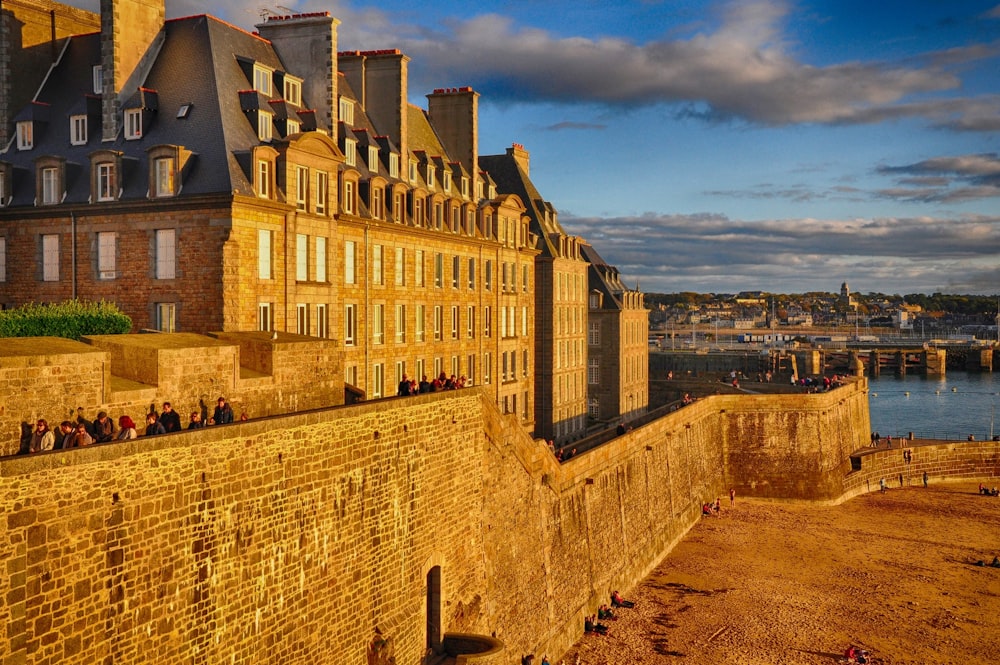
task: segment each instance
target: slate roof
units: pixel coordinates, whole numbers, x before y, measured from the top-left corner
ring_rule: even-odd
[[[37,133],[33,149],[19,152],[14,143],[0,159],[15,165],[14,198],[11,206],[33,206],[34,188],[27,185],[33,180],[34,160],[45,155],[66,158],[66,203],[85,203],[90,199],[89,155],[98,149],[123,152],[124,165],[120,180],[123,201],[146,199],[149,184],[148,148],[159,145],[180,145],[194,153],[193,163],[186,172],[179,197],[235,192],[253,196],[249,161],[242,157],[259,144],[256,123],[244,112],[240,92],[253,89],[252,61],[281,72],[284,68],[270,42],[205,14],[165,22],[165,40],[139,90],[123,103],[123,108],[140,103],[147,109],[142,138],[127,141],[122,130],[114,141],[102,142],[101,116],[89,116],[87,144],[71,146],[69,116],[84,112],[88,96],[93,97],[92,68],[100,63],[100,34],[72,36],[65,53],[38,94],[38,101],[49,104],[50,121]],[[183,104],[191,104],[191,110],[184,119],[176,116]],[[258,102],[268,111],[273,111],[268,99]],[[271,98],[279,98],[283,91],[275,90]],[[309,109],[308,100],[303,100],[303,108]]]

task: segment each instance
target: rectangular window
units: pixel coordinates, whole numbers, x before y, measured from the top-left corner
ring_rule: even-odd
[[[524,377],[528,377],[529,359],[529,354],[528,350],[523,350],[522,374]]]
[[[143,130],[142,125],[142,109],[126,109],[124,113],[125,136],[126,140],[135,140],[141,138]]]
[[[599,358],[595,357],[590,357],[588,363],[588,383],[591,385],[597,385],[600,381],[600,369]]]
[[[526,293],[529,288],[529,265],[525,263],[522,267],[522,291]]]
[[[265,95],[272,95],[272,73],[269,69],[255,64],[253,73],[254,79],[254,90],[255,90]]]
[[[354,104],[352,100],[341,97],[339,101],[339,112],[340,120],[349,125],[353,125],[354,121]]]
[[[352,386],[358,386],[357,373],[357,365],[350,365],[345,367],[345,383]]]
[[[372,260],[372,280],[374,284],[379,285],[384,284],[384,273],[383,264],[384,250],[383,245],[379,244],[373,245]]]
[[[434,378],[439,377],[443,370],[443,359],[440,357],[436,357],[434,360]]]
[[[258,330],[268,332],[273,329],[273,305],[269,302],[258,303]]]
[[[344,340],[345,346],[354,346],[356,342],[357,328],[357,304],[346,304],[344,316]]]
[[[471,387],[474,383],[475,373],[475,364],[476,356],[471,354],[467,356],[467,360],[466,375],[467,381],[466,385]]]
[[[173,229],[160,229],[155,232],[156,254],[155,279],[174,279],[176,275],[176,231]]]
[[[345,163],[350,166],[356,166],[357,158],[356,141],[352,139],[345,139],[344,143]]]
[[[70,117],[70,141],[72,145],[85,145],[88,140],[88,119],[86,115],[75,115]]]
[[[403,382],[403,378],[406,374],[406,361],[396,361],[395,366],[395,382],[397,386]]]
[[[57,168],[42,168],[42,204],[52,204],[59,203],[60,196],[59,193],[59,179],[58,174],[59,172]]]
[[[433,337],[434,341],[440,341],[442,338],[443,316],[442,307],[439,305],[435,305],[433,311]]]
[[[317,337],[324,338],[324,339],[329,337],[329,325],[328,308],[326,304],[316,304],[316,311]]]
[[[345,241],[344,260],[344,280],[346,284],[356,284],[356,245],[355,241]]]
[[[175,192],[175,160],[171,157],[155,159],[155,196],[160,197],[173,196]]]
[[[468,289],[473,290],[475,289],[476,279],[476,262],[475,258],[468,258]]]
[[[456,289],[459,288],[460,278],[460,257],[454,255],[452,265],[452,288]]]
[[[306,304],[300,303],[296,305],[296,332],[300,335],[309,335],[308,305]]]
[[[521,311],[521,336],[528,336],[528,311],[526,306],[522,306]]]
[[[408,179],[411,183],[415,183],[417,179],[417,169],[418,165],[416,161],[410,160],[409,165]]]
[[[290,78],[286,75],[284,78],[284,99],[288,102],[296,106],[301,106],[301,82]]]
[[[452,181],[452,175],[449,170],[445,169],[443,172],[443,188],[446,192],[450,192]]]
[[[296,234],[296,281],[308,281],[308,236],[304,234]]]
[[[484,354],[483,371],[483,384],[491,384],[491,374],[492,356],[491,352],[487,352]]]
[[[415,330],[415,341],[420,342],[425,342],[425,305],[419,304],[421,305],[416,305]]]
[[[261,279],[271,279],[273,275],[272,269],[273,263],[272,245],[273,235],[271,231],[260,229],[258,232],[258,277]]]
[[[599,398],[590,398],[588,401],[588,414],[594,418],[598,418],[600,414],[599,402]]]
[[[395,153],[390,153],[389,158],[389,173],[390,177],[395,179],[399,177],[399,155]]]
[[[296,201],[296,209],[302,211],[307,210],[308,196],[309,172],[307,168],[300,166],[295,167]]]
[[[453,340],[459,338],[460,323],[459,306],[451,306],[451,337]]]
[[[467,306],[467,338],[473,339],[475,335],[474,331],[475,329],[475,306]]]
[[[380,303],[373,306],[373,343],[377,345],[385,344],[385,305]]]
[[[97,201],[109,201],[114,200],[117,196],[117,185],[115,175],[115,165],[112,163],[102,163],[97,165],[96,183],[97,189]]]
[[[488,338],[491,337],[491,328],[492,320],[491,322],[492,306],[484,306],[484,337]]]
[[[155,308],[155,329],[162,332],[170,333],[176,331],[176,303],[156,303]]]
[[[103,280],[116,279],[116,232],[100,232],[97,234],[98,274],[98,278]]]
[[[368,170],[373,173],[378,173],[379,169],[379,148],[374,145],[368,145],[368,158],[367,162]]]
[[[327,238],[318,236],[315,240],[316,245],[315,268],[315,281],[325,283],[327,280]]]
[[[500,333],[501,337],[507,337],[507,314],[508,308],[501,305],[500,310],[501,317],[500,322]]]
[[[316,173],[316,186],[314,194],[315,201],[314,202],[316,214],[325,215],[328,209],[329,189],[329,174],[323,170]]]
[[[434,286],[440,289],[443,285],[443,254],[439,253],[435,253],[434,274]]]
[[[424,250],[415,250],[414,268],[415,272],[415,283],[417,287],[425,287],[425,267]]]
[[[453,355],[451,359],[451,374],[457,378],[460,374],[460,361],[459,356]]]
[[[385,376],[384,378],[384,363],[375,363],[373,367],[372,397],[376,399],[384,397]]]
[[[259,140],[266,143],[271,141],[273,137],[273,116],[271,113],[264,111],[258,111],[257,117],[258,123],[258,128],[257,126]]]
[[[345,213],[350,214],[355,214],[355,182],[346,179],[343,184],[343,195],[342,208]]]
[[[401,304],[397,304],[395,307],[395,343],[406,343],[406,318],[405,305]]]
[[[101,66],[97,65],[92,67],[92,73],[93,93],[98,95],[103,93],[103,70]]]
[[[286,136],[299,133],[301,130],[301,125],[299,121],[290,119],[286,119]]]
[[[395,285],[400,286],[404,285],[405,281],[405,252],[403,247],[395,247],[395,258],[394,275]]]
[[[54,234],[42,236],[42,277],[43,281],[59,281],[59,236]]]
[[[419,380],[426,378],[425,373],[425,363],[424,359],[417,359],[415,365],[415,373],[414,378],[417,378]]]
[[[470,190],[469,181],[468,177],[463,176],[461,180],[461,193],[464,198],[468,198]]]
[[[16,124],[17,140],[17,146],[18,150],[29,150],[33,148],[33,121],[21,121]]]
[[[6,238],[0,235],[0,283],[6,282]]]
[[[267,160],[257,160],[256,179],[258,197],[267,199],[271,198],[271,187],[272,177],[271,179],[272,166],[271,162]]]
[[[413,226],[421,226],[421,227],[425,225],[424,214],[424,200],[419,197],[414,197],[413,204]]]
[[[589,322],[588,343],[591,346],[600,346],[600,322]]]
[[[508,265],[505,261],[502,265],[501,276],[502,274],[501,287],[502,292],[508,292]]]
[[[374,186],[371,193],[371,211],[373,219],[384,220],[385,218],[384,193],[385,191],[382,187]]]
[[[443,226],[443,202],[435,202],[433,208],[433,227],[437,230],[441,230]]]
[[[485,273],[484,277],[485,283],[485,289],[488,291],[492,291],[492,284],[493,280],[492,269],[492,260],[486,260],[485,265]]]

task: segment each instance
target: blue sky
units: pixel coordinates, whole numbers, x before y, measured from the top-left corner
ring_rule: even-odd
[[[351,2],[288,1],[274,12],[329,11],[340,20],[339,49],[399,48],[410,56],[410,101],[426,107],[424,95],[435,88],[469,85],[481,93],[480,153],[494,155],[518,141],[531,152],[531,176],[544,196],[554,204],[567,231],[585,236],[627,279],[647,291],[836,291],[845,279],[854,291],[1000,293],[1000,1],[868,0],[697,2],[691,0],[450,2]],[[207,7],[191,0],[167,0],[168,16],[208,12],[248,29],[260,19],[260,6],[224,0]]]

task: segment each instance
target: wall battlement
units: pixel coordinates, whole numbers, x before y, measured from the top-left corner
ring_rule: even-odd
[[[480,388],[380,401],[261,419],[145,440],[0,460],[0,488],[5,516],[0,522],[0,623],[9,627],[0,638],[0,662],[91,663],[113,658],[118,663],[190,662],[364,664],[376,638],[401,663],[419,663],[429,642],[446,632],[495,635],[505,646],[490,662],[515,662],[524,652],[562,653],[581,635],[583,619],[615,589],[626,590],[643,578],[699,518],[701,505],[735,486],[740,495],[838,502],[864,485],[849,456],[869,442],[866,384],[860,380],[825,394],[785,396],[718,396],[706,398],[560,465]],[[958,446],[935,451],[936,469],[967,464]],[[1000,465],[997,453],[981,450],[977,469],[996,476]],[[891,454],[895,450],[864,458],[864,466]]]

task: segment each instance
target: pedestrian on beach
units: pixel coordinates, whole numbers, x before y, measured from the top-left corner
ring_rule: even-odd
[[[922,478],[924,487],[927,488],[928,484],[928,475],[926,471],[923,474]]]
[[[886,482],[884,477],[882,477],[879,482],[881,494],[886,492]]]
[[[736,493],[735,488],[730,488],[729,492],[729,496],[731,505],[731,507],[734,506],[735,502],[735,497]]]

